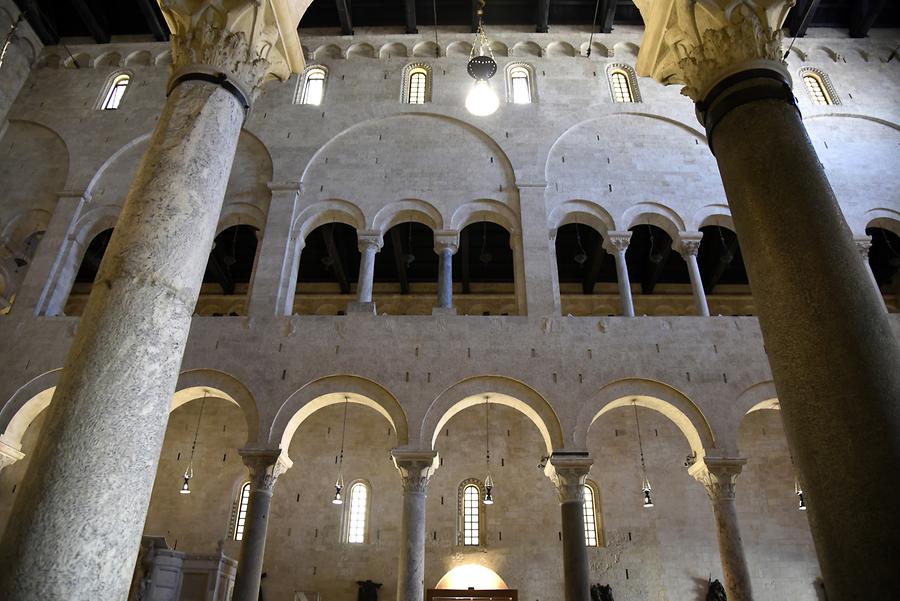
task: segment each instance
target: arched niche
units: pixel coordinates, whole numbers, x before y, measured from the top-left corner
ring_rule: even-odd
[[[69,165],[69,154],[65,143],[58,133],[38,123],[11,119],[0,144],[0,180],[17,184],[6,188],[0,200],[0,222],[8,222],[23,206],[52,213],[56,206],[58,195],[65,187]]]

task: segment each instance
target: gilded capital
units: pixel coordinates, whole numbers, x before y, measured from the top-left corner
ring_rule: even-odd
[[[158,0],[161,10],[172,33],[173,78],[188,73],[196,72],[224,76],[250,99],[255,96],[263,82],[271,78],[284,80],[304,69],[304,60],[297,31],[298,22],[312,0],[271,0],[264,2],[249,0]]]
[[[705,457],[690,466],[687,472],[704,486],[710,499],[714,502],[725,500],[733,500],[735,496],[735,485],[737,476],[741,473],[743,467],[746,463],[746,459],[740,458],[721,458]]]
[[[782,27],[794,0],[635,0],[645,23],[645,31],[636,66],[637,72],[643,76],[651,76],[664,84],[684,84],[683,93],[697,102],[701,101],[716,83],[729,75],[749,69],[762,67],[779,71],[788,79],[782,58]]]

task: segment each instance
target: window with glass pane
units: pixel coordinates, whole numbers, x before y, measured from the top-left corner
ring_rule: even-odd
[[[480,495],[479,488],[474,485],[469,485],[465,487],[463,495],[463,528],[464,532],[463,541],[464,545],[472,545],[477,546],[480,542],[479,504],[480,500]]]
[[[301,104],[320,105],[323,99],[324,92],[325,72],[323,69],[315,68],[308,71],[306,75],[302,97]]]
[[[584,485],[584,495],[583,508],[585,535],[585,542],[587,546],[597,546],[598,544],[594,495],[593,489],[588,485]]]
[[[250,483],[246,482],[241,488],[238,500],[238,504],[236,518],[235,522],[234,539],[238,541],[242,540],[246,522],[247,511],[249,503],[250,487]]]
[[[820,105],[828,105],[832,104],[831,100],[819,78],[811,74],[804,74],[803,78],[807,91],[813,104]]]
[[[510,80],[512,91],[512,97],[513,103],[522,104],[531,103],[531,92],[529,82],[529,73],[524,67],[518,67],[511,70],[510,75]]]
[[[350,543],[365,543],[365,538],[366,524],[367,514],[368,488],[364,483],[358,482],[351,487],[348,521],[348,536],[347,541]]]
[[[609,79],[614,102],[621,103],[630,103],[634,101],[627,74],[622,71],[617,70],[610,73]]]
[[[415,69],[410,73],[408,103],[411,104],[424,104],[426,97],[427,72],[423,69]]]
[[[127,87],[130,81],[130,76],[126,74],[121,74],[114,79],[101,106],[101,110],[114,110],[118,108]]]

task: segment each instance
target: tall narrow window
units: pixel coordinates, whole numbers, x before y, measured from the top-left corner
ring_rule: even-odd
[[[807,72],[802,77],[809,96],[814,105],[828,105],[832,104],[831,100],[821,80],[814,74]]]
[[[114,77],[110,83],[105,96],[100,106],[101,110],[114,110],[118,108],[131,78],[128,74],[123,73]]]
[[[250,482],[247,482],[242,485],[238,496],[236,516],[233,536],[234,540],[238,541],[242,540],[246,523],[246,519],[249,502],[250,490]]]
[[[587,546],[598,546],[598,539],[596,513],[594,489],[590,485],[584,484],[584,495],[583,508],[585,535],[585,542]]]
[[[421,69],[417,69],[410,74],[409,93],[409,104],[425,104],[425,94],[427,79],[427,73]]]
[[[529,71],[524,66],[514,66],[509,73],[512,102],[518,104],[528,104],[532,102],[531,94],[530,75]]]
[[[476,546],[480,544],[480,490],[478,486],[474,484],[469,484],[464,487],[462,499],[463,544],[469,546]]]
[[[609,75],[609,82],[614,102],[621,103],[633,103],[634,99],[630,85],[628,76],[623,70],[612,70]]]
[[[368,510],[368,486],[361,481],[351,485],[347,527],[347,543],[364,543],[366,539],[366,526]]]
[[[306,70],[303,82],[303,86],[300,99],[300,104],[321,105],[324,95],[324,88],[326,76],[326,72],[324,68],[316,66]]]

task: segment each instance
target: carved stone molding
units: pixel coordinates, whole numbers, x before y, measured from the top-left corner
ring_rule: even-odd
[[[255,490],[273,491],[279,476],[292,467],[293,463],[278,449],[240,449],[239,452],[245,464],[248,468],[252,487]]]
[[[631,231],[609,231],[604,244],[604,248],[609,252],[614,254],[618,252],[625,252],[629,246],[632,233]]]
[[[591,468],[593,462],[588,453],[573,455],[560,455],[554,454],[549,460],[545,468],[545,474],[555,484],[560,503],[578,502],[582,503],[584,499],[584,488],[585,480]]]
[[[653,77],[664,84],[685,84],[682,93],[697,101],[702,100],[713,85],[728,75],[751,68],[763,66],[781,72],[790,81],[782,59],[782,25],[795,0],[760,0],[755,2],[728,0],[635,0],[645,22],[645,31],[636,67],[640,75]]]
[[[698,254],[703,235],[703,232],[680,232],[678,242],[680,250],[680,254],[684,257],[690,255],[696,256]]]
[[[736,480],[747,460],[743,458],[721,458],[705,457],[695,463],[688,469],[688,473],[703,485],[712,501],[733,500],[735,496],[735,486]]]
[[[434,249],[437,254],[440,254],[442,250],[449,249],[454,254],[457,252],[459,243],[459,232],[452,230],[440,230],[434,232]]]
[[[395,465],[400,473],[404,493],[425,494],[427,490],[427,483],[437,467],[438,460],[436,451],[423,451],[399,449],[394,449],[391,454]]]
[[[861,237],[857,237],[853,239],[856,248],[860,255],[864,260],[868,260],[869,256],[869,252],[872,245],[872,240],[870,236],[865,236]]]
[[[369,248],[374,248],[376,252],[380,251],[383,246],[383,235],[379,232],[358,231],[357,235],[358,243],[358,248],[361,253],[363,253]]]

